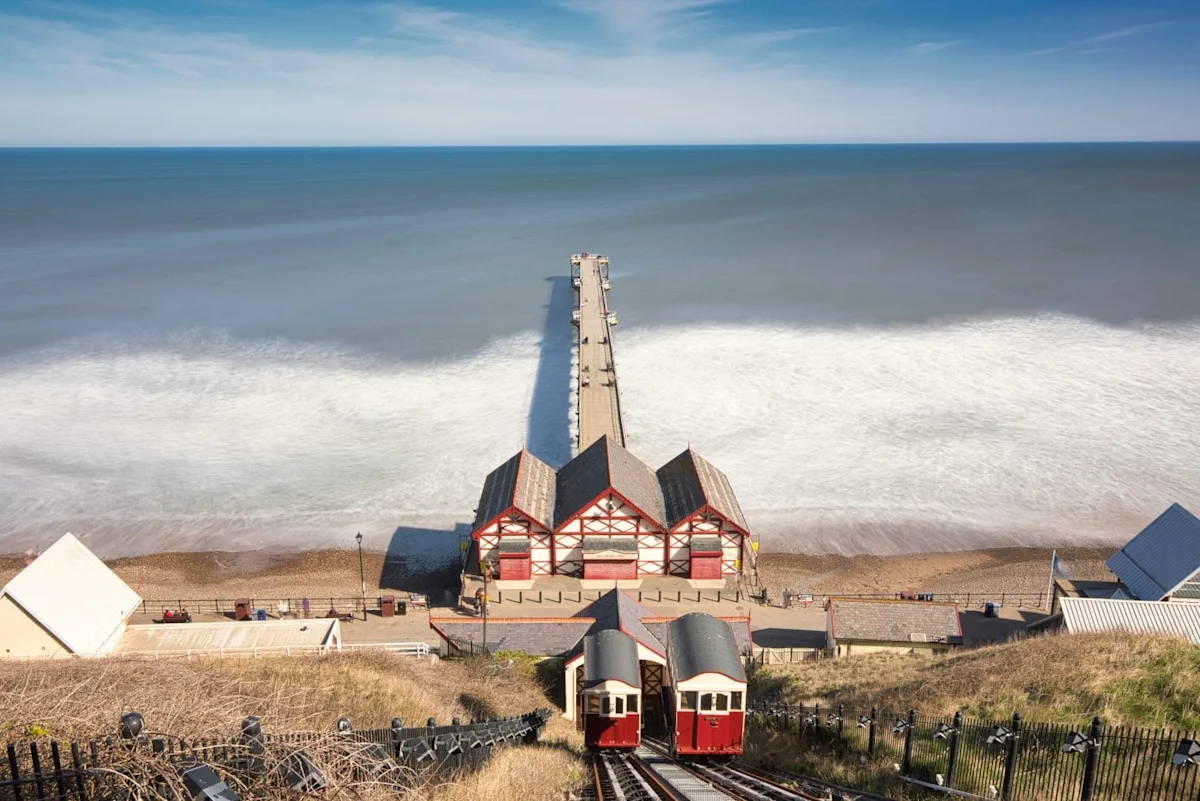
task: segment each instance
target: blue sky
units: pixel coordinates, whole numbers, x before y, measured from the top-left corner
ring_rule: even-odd
[[[1200,2],[1155,0],[1149,2],[990,0],[525,0],[518,2],[358,2],[354,0],[158,0],[87,2],[76,0],[0,0],[0,145],[378,145],[1141,140],[1200,139]]]

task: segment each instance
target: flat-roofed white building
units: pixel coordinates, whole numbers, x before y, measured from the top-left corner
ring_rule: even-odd
[[[165,656],[176,655],[248,655],[320,653],[340,649],[341,641],[340,623],[337,619],[316,618],[294,620],[128,625],[114,652],[118,656],[143,655]]]
[[[125,628],[127,620],[141,602],[141,598],[72,534],[68,532],[0,590],[0,657],[55,657],[104,655],[113,651]]]

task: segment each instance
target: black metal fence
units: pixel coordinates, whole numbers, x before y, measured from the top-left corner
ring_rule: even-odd
[[[949,717],[872,710],[774,705],[762,705],[750,710],[753,723],[793,733],[803,742],[835,743],[848,758],[868,757],[893,763],[902,778],[933,790],[943,788],[1001,801],[1176,801],[1200,798],[1200,749],[1194,732],[1128,727],[1106,729],[1099,717],[1083,727],[1068,724],[1024,723],[1018,713],[1003,721],[966,718],[960,713]]]
[[[0,801],[93,801],[158,797],[171,798],[172,794],[154,786],[145,787],[132,780],[131,764],[151,762],[164,774],[180,773],[202,764],[213,769],[216,776],[231,780],[235,786],[247,786],[269,773],[299,791],[316,792],[326,787],[321,768],[308,754],[331,745],[356,756],[356,771],[378,777],[410,777],[428,773],[449,774],[478,770],[496,748],[510,744],[536,742],[553,713],[546,708],[519,716],[483,721],[438,726],[432,717],[424,727],[405,727],[396,719],[390,729],[351,731],[348,720],[337,732],[266,733],[246,729],[239,736],[189,739],[176,737],[132,735],[96,738],[85,741],[30,740],[5,744],[5,761],[0,767]],[[273,749],[277,757],[273,764],[264,756]],[[236,792],[224,792],[223,798],[236,801]]]

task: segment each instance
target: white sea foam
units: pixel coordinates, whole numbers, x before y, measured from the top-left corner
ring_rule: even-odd
[[[1115,329],[1063,317],[962,323],[911,329],[680,328],[618,332],[615,342],[630,448],[655,466],[690,444],[729,474],[749,519],[771,548],[881,552],[1125,538],[1172,501],[1200,502],[1200,327]],[[386,546],[398,526],[412,527],[405,537],[441,550],[449,539],[433,533],[471,519],[484,475],[519,448],[526,432],[540,345],[533,333],[499,341],[467,359],[439,364],[395,365],[332,348],[237,341],[215,335],[71,345],[0,367],[0,552],[44,544],[63,530],[88,533],[92,547],[105,554],[181,549],[346,545],[358,529],[372,548]]]

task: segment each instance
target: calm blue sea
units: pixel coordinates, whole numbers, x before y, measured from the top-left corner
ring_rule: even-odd
[[[766,546],[806,550],[885,551],[1124,538],[1172,501],[1200,502],[1200,144],[1129,145],[415,149],[0,150],[0,552],[21,550],[70,528],[106,554],[207,547],[340,544],[357,529],[380,547],[401,527],[433,535],[470,519],[484,474],[525,443],[555,463],[567,455],[571,367],[567,255],[584,249],[612,256],[612,304],[622,320],[615,340],[631,449],[656,465],[690,444],[728,472]]]

